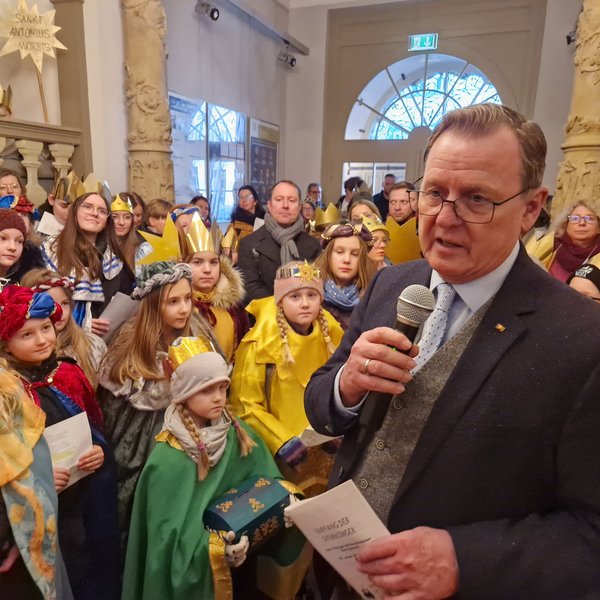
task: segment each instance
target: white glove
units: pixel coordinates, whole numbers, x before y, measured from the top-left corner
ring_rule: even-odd
[[[286,528],[291,528],[294,524],[292,518],[288,514],[287,509],[297,503],[301,502],[301,499],[290,493],[289,495],[290,501],[289,506],[284,509],[284,524]]]
[[[237,543],[230,543],[235,539],[235,535],[233,531],[230,531],[223,536],[225,544],[225,563],[231,568],[240,566],[245,561],[249,545],[249,541],[247,536],[243,535]]]

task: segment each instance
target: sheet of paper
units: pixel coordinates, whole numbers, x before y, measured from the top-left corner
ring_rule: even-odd
[[[108,332],[103,336],[103,340],[107,343],[116,332],[121,325],[135,314],[139,306],[139,301],[135,300],[123,293],[117,292],[110,301],[99,318],[107,320],[110,324]]]
[[[311,447],[318,446],[331,441],[338,438],[334,437],[323,435],[317,432],[311,427],[307,427],[300,436],[300,441],[307,447]]]
[[[47,211],[43,213],[37,227],[37,232],[45,235],[52,236],[57,234],[61,232],[64,227],[56,218],[51,212]]]
[[[83,412],[46,428],[44,432],[44,436],[49,446],[53,466],[64,467],[70,471],[70,479],[67,487],[90,473],[77,468],[77,464],[81,455],[92,447],[92,440],[91,431],[86,413]]]
[[[361,546],[368,541],[388,535],[389,532],[352,481],[348,481],[316,497],[286,507],[285,512],[302,532],[312,545],[364,600],[383,600],[385,596],[383,591],[372,584],[367,576],[357,571],[355,558]]]

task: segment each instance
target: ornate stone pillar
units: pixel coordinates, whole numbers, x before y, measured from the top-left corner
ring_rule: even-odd
[[[173,165],[171,158],[171,125],[166,86],[166,52],[165,48],[166,18],[161,0],[122,0],[124,30],[126,94],[129,114],[128,132],[129,154],[129,189],[138,193],[147,201],[158,198],[174,201]]]
[[[574,61],[575,69],[570,113],[565,127],[566,137],[562,147],[565,159],[560,163],[556,186],[556,193],[552,208],[553,214],[557,214],[563,207],[577,200],[600,200],[600,16],[600,0],[583,0],[583,6],[578,21],[576,47]]]

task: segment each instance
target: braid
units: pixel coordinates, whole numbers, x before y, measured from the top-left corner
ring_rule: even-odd
[[[231,420],[236,431],[238,442],[240,446],[240,456],[244,457],[250,454],[253,448],[257,446],[257,444],[250,436],[246,430],[241,427],[239,422],[234,415],[230,407],[226,406],[225,411]]]
[[[336,348],[331,339],[329,332],[329,327],[322,307],[321,307],[318,314],[317,319],[324,339],[326,343],[327,350],[330,356],[335,352]]]
[[[184,404],[179,404],[178,409],[180,416],[185,427],[198,447],[199,453],[197,466],[198,472],[198,480],[201,481],[206,478],[209,468],[209,458],[207,453],[199,431],[190,414],[187,408]]]
[[[287,321],[281,304],[278,304],[277,308],[276,321],[279,328],[281,338],[282,342],[283,356],[285,364],[289,365],[293,365],[295,361],[290,349],[288,342],[288,334],[287,336],[288,326]]]

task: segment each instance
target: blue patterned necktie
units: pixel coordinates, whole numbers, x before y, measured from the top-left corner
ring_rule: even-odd
[[[420,340],[418,344],[420,349],[419,355],[415,359],[417,366],[411,371],[414,373],[421,369],[433,355],[440,345],[447,327],[450,308],[457,293],[451,284],[443,282],[437,286],[437,299],[435,307],[432,313],[424,324],[423,332]]]

